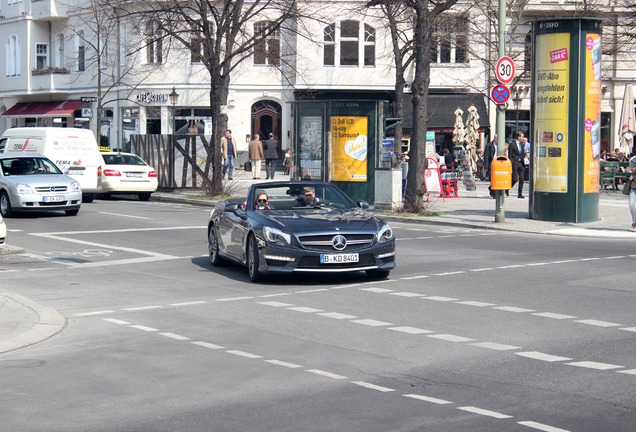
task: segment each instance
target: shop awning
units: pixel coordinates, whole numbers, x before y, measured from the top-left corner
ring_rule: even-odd
[[[467,110],[473,103],[480,117],[479,122],[482,130],[490,126],[486,104],[486,99],[482,94],[460,93],[448,93],[446,94],[429,94],[428,99],[428,114],[427,129],[442,132],[453,131],[455,120],[454,112],[459,106],[464,113],[464,123],[467,119]],[[411,95],[409,94],[404,96],[404,128],[411,128],[413,123],[413,119]]]
[[[81,108],[85,103],[81,101],[73,100],[68,100],[64,101],[30,102],[18,103],[1,115],[4,117],[63,117],[71,116],[75,110]]]

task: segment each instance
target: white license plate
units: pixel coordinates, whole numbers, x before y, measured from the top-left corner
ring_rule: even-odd
[[[320,259],[321,264],[328,264],[349,263],[357,263],[359,260],[359,253],[351,253],[349,254],[321,254]]]
[[[141,173],[133,173],[129,172],[125,174],[127,175],[125,176],[129,177],[138,178],[142,178],[143,176],[143,174]]]
[[[63,196],[45,196],[43,200],[43,202],[49,203],[54,202],[62,202],[66,201],[65,197]]]

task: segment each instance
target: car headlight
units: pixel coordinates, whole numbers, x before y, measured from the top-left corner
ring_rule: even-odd
[[[394,235],[392,229],[389,224],[385,224],[379,231],[377,234],[377,237],[378,243],[382,243],[390,241],[394,239]]]
[[[274,228],[268,227],[264,227],[263,230],[264,236],[267,241],[273,243],[284,244],[291,245],[291,235],[280,230]]]
[[[71,185],[71,191],[74,192],[79,192],[81,191],[81,187],[79,183],[77,182],[73,182]]]
[[[34,193],[32,188],[29,185],[25,184],[18,184],[20,183],[16,184],[16,190],[18,194],[30,194]]]

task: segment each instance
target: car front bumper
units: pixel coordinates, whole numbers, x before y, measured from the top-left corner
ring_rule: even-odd
[[[79,209],[81,205],[82,197],[82,192],[70,192],[72,193],[48,194],[31,194],[11,195],[11,206],[14,211],[61,211]],[[53,199],[56,201],[51,201]]]

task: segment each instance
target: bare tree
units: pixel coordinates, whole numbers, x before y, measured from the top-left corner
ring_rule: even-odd
[[[169,0],[160,2],[146,0],[135,3],[136,9],[127,11],[132,15],[138,15],[155,21],[163,39],[177,42],[172,47],[188,54],[192,61],[201,63],[209,73],[210,83],[209,97],[211,110],[215,116],[212,127],[212,142],[204,143],[207,154],[207,165],[212,167],[211,194],[222,193],[222,180],[220,140],[227,128],[228,118],[226,113],[231,75],[241,63],[257,52],[269,57],[272,61],[281,57],[276,47],[267,45],[272,37],[278,34],[283,26],[296,15],[296,0],[256,0],[252,1],[234,0]]]

